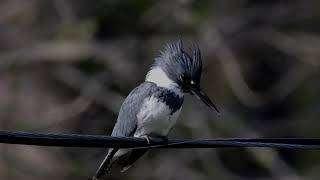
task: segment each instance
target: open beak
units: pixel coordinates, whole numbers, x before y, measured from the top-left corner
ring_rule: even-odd
[[[218,113],[220,113],[220,111],[218,109],[209,98],[201,88],[196,88],[198,89],[192,88],[190,88],[191,93],[197,97],[197,99],[200,99],[204,103],[210,108],[214,110]]]

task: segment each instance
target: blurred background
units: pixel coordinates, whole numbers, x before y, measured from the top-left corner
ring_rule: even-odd
[[[320,58],[320,3],[316,0],[303,1],[295,0],[166,0],[162,1],[148,0],[98,0],[94,1],[76,0],[65,1],[61,0],[0,0],[0,129],[37,132],[73,133],[109,135],[115,122],[119,108],[127,94],[136,86],[144,81],[144,77],[158,52],[167,43],[182,38],[187,49],[194,43],[201,47],[204,64],[204,71],[202,77],[202,86],[223,113],[219,116],[193,97],[187,96],[177,125],[169,135],[174,138],[281,137],[320,137],[319,125]],[[140,160],[126,173],[109,177],[109,179],[146,180],[202,180],[217,179],[240,180],[252,179],[271,180],[291,180],[320,179],[320,151],[301,151],[254,148],[238,149],[166,149],[152,150]],[[42,147],[0,144],[0,179],[48,180],[65,179],[90,179],[107,152],[107,149]]]

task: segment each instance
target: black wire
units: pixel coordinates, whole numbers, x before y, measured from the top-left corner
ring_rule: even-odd
[[[73,147],[84,147],[107,148],[132,148],[136,149],[143,148],[211,148],[234,147],[261,147],[274,148],[297,149],[320,149],[320,138],[230,138],[208,139],[190,140],[178,139],[174,139],[166,141],[156,138],[152,138],[149,145],[145,138],[123,137],[118,137],[95,135],[64,134],[58,134],[38,133],[14,131],[0,131],[0,143],[29,145],[48,146]]]

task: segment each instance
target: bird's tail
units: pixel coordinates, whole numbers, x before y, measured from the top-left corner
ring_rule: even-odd
[[[105,158],[100,165],[97,171],[96,172],[95,176],[93,176],[92,180],[98,180],[102,178],[107,172],[111,170],[112,166],[116,163],[116,160],[112,162],[111,162],[113,157],[119,149],[111,149]]]
[[[135,162],[143,155],[147,152],[148,149],[133,149],[135,150],[131,150],[129,154],[128,152],[127,155],[124,159],[124,160],[121,161],[121,172],[124,172],[128,170],[133,164]]]
[[[136,149],[132,150],[128,149],[120,149],[122,150],[116,149],[111,149],[108,154],[102,162],[95,175],[92,179],[93,180],[98,180],[102,178],[105,174],[112,170],[114,165],[117,165],[118,168],[120,168],[120,172],[124,172],[129,169],[134,162],[138,160],[141,156],[147,152],[147,149]]]

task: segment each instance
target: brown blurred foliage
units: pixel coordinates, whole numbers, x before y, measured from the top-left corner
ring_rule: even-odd
[[[203,87],[222,111],[220,118],[192,96],[187,97],[178,124],[169,137],[184,138],[248,137],[320,137],[319,123],[320,61],[320,3],[315,0],[304,1],[294,0],[198,0],[153,1],[149,0],[98,0],[94,1],[76,0],[65,1],[61,0],[1,0],[0,8],[0,130],[20,130],[34,132],[74,133],[93,134],[110,134],[116,119],[118,110],[126,95],[141,82],[158,51],[167,43],[182,37],[186,47],[196,42],[201,48],[205,65],[202,80]],[[109,179],[146,179],[150,180],[199,179],[225,179],[236,180],[255,179],[290,180],[317,179],[320,175],[320,151],[297,151],[249,148],[245,149],[209,149],[153,150],[136,163],[134,167],[124,174],[110,177]],[[106,153],[106,149],[66,148],[38,147],[0,144],[0,179],[22,179],[26,180],[45,179],[90,179]]]

